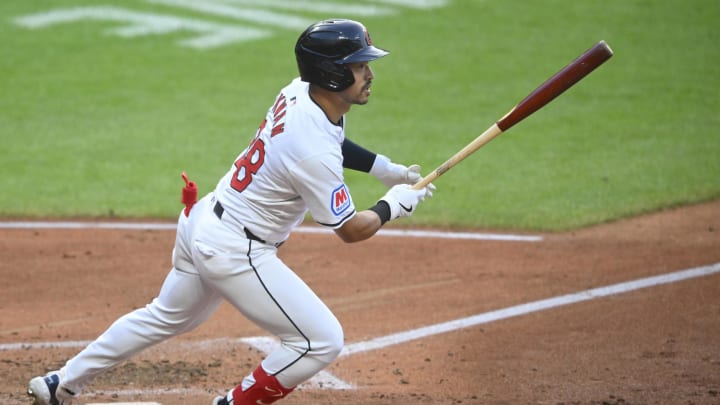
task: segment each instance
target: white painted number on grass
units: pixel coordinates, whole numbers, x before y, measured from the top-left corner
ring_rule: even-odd
[[[124,37],[130,37],[157,34],[166,34],[182,30],[192,31],[200,35],[193,38],[180,41],[180,45],[203,49],[225,45],[230,43],[251,40],[269,36],[271,32],[253,28],[209,22],[201,20],[164,15],[136,12],[120,8],[105,6],[98,7],[88,7],[61,9],[20,17],[15,20],[17,24],[29,28],[42,28],[54,24],[74,22],[84,20],[97,20],[120,21],[128,24],[117,28],[105,30],[107,33]]]
[[[376,16],[397,14],[402,8],[429,9],[445,6],[450,0],[377,0],[373,3],[365,2],[355,4],[337,3],[321,1],[263,0],[146,0],[147,2],[177,7],[213,16],[242,21],[242,24],[237,24],[163,14],[135,11],[124,8],[104,5],[55,9],[17,17],[13,20],[17,25],[30,29],[38,29],[59,24],[91,20],[100,21],[120,22],[125,24],[118,27],[105,29],[104,33],[128,38],[137,36],[171,34],[180,31],[188,31],[196,35],[178,42],[180,46],[202,49],[212,48],[270,37],[279,29],[296,31],[301,30],[313,23],[316,19],[297,15],[292,12],[318,13],[348,16]]]

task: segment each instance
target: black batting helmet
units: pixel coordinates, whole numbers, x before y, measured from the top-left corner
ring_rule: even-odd
[[[354,84],[354,77],[352,73],[345,65],[351,63],[371,61],[387,55],[387,51],[374,47],[367,30],[363,24],[355,21],[344,19],[332,19],[318,22],[307,28],[299,37],[295,47],[295,53],[301,80],[315,84],[332,91],[341,91]]]

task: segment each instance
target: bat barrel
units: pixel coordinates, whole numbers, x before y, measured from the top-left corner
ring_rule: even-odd
[[[506,115],[496,123],[501,130],[505,131],[522,120],[547,104],[590,73],[611,57],[614,53],[604,40],[597,43],[542,84],[531,93]]]

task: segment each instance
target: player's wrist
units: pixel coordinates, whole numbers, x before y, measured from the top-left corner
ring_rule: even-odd
[[[381,226],[383,225],[391,219],[391,209],[389,203],[383,200],[380,200],[373,206],[368,209],[374,212],[379,216],[381,222]]]
[[[374,160],[373,164],[368,173],[377,178],[381,178],[387,175],[390,170],[391,159],[381,154],[377,154]]]

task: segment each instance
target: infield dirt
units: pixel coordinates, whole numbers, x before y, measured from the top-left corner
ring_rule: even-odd
[[[341,358],[327,370],[357,388],[348,391],[302,387],[281,403],[285,404],[720,404],[720,274],[716,274],[638,290],[467,328]],[[650,276],[720,263],[720,200],[570,232],[544,234],[541,242],[474,241],[380,236],[351,246],[328,234],[294,234],[280,250],[280,255],[329,304],[344,326],[347,344],[538,300]],[[150,301],[157,292],[169,267],[174,231],[118,230],[0,229],[0,316],[0,404],[30,404],[24,392],[30,377],[59,367],[80,348],[39,348],[31,344],[92,340],[119,316]],[[224,303],[208,322],[191,333],[170,340],[107,372],[90,386],[81,402],[152,401],[167,404],[209,404],[214,396],[232,387],[259,362],[263,354],[235,339],[266,334]],[[13,343],[25,343],[23,348],[9,348]]]

